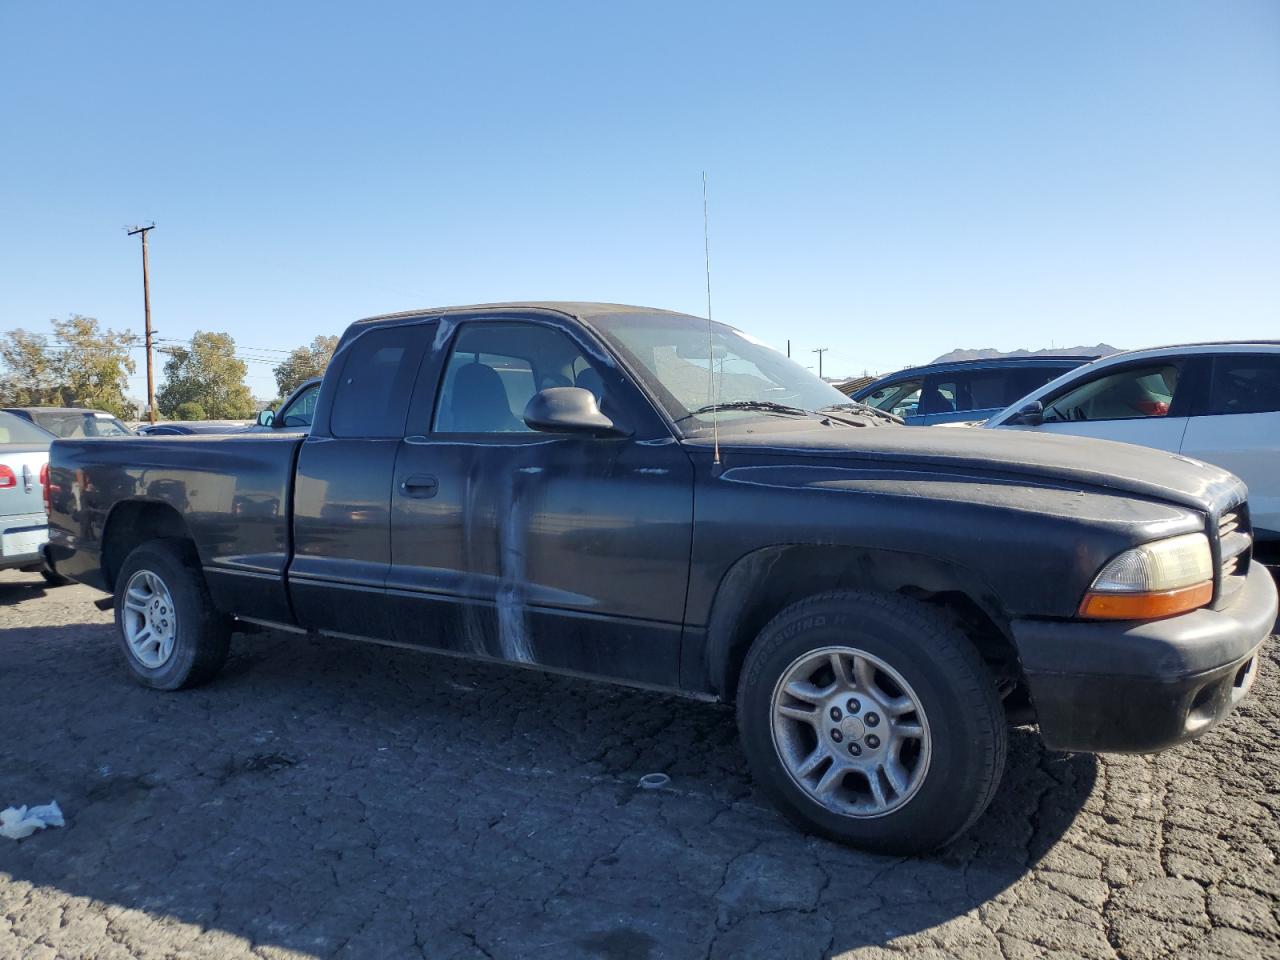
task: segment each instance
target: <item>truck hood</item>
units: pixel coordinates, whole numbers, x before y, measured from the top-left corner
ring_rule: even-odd
[[[1244,483],[1228,471],[1181,455],[1130,444],[1070,436],[1014,431],[940,429],[935,427],[846,428],[816,426],[813,422],[776,419],[762,432],[721,434],[719,446],[725,471],[744,466],[781,465],[789,459],[809,463],[831,460],[844,467],[883,471],[944,474],[1108,491],[1168,502],[1215,514],[1244,500],[1247,493]],[[688,450],[713,450],[713,438],[700,436],[681,441]]]

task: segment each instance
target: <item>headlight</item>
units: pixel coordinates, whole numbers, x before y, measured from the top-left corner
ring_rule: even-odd
[[[1079,616],[1096,619],[1152,619],[1170,616],[1198,608],[1211,601],[1213,593],[1213,567],[1209,541],[1203,533],[1193,533],[1157,541],[1126,551],[1109,561],[1098,574],[1079,607]]]

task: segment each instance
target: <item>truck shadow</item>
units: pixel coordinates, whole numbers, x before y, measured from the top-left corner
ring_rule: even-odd
[[[0,883],[30,882],[33,903],[65,909],[64,928],[80,915],[113,909],[112,934],[127,945],[218,937],[228,956],[265,944],[317,956],[667,957],[816,956],[889,941],[964,916],[1019,880],[1058,842],[1094,789],[1095,758],[1048,754],[1030,732],[1014,731],[1005,782],[992,808],[969,835],[932,857],[905,859],[864,854],[799,833],[754,790],[738,748],[731,710],[710,705],[519,670],[370,646],[269,635],[237,637],[227,670],[208,687],[175,695],[142,690],[127,679],[106,625],[86,625],[0,629],[0,726],[23,734],[3,742],[4,804],[60,802],[68,827],[0,845]],[[654,771],[671,776],[665,789],[640,790],[638,778]]]
[[[44,597],[47,591],[47,586],[39,574],[29,574],[29,580],[16,581],[8,580],[0,583],[0,607],[16,605],[26,601]]]

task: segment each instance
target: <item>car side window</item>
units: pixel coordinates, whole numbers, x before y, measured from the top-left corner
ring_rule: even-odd
[[[931,377],[920,392],[918,412],[923,415],[944,414],[969,408],[962,405],[958,405],[957,398],[959,391],[959,384],[954,379],[947,381],[941,381]]]
[[[915,416],[919,411],[922,380],[914,379],[883,386],[862,400],[869,405],[901,417]]]
[[[1168,415],[1173,405],[1180,377],[1180,366],[1175,364],[1160,364],[1149,366],[1133,367],[1094,378],[1069,390],[1045,406],[1044,422],[1099,421],[1163,417]]]
[[[375,327],[364,332],[351,344],[338,381],[330,415],[330,429],[333,437],[379,439],[402,437],[410,396],[422,354],[423,337],[430,337],[422,324],[385,327]]]
[[[921,412],[925,414],[993,410],[1002,409],[1052,379],[1053,371],[986,370],[956,375],[945,378],[930,378],[922,394]]]
[[[282,413],[283,418],[282,422],[285,427],[294,427],[311,426],[319,393],[319,384],[314,384],[294,400]]]
[[[532,323],[478,323],[464,324],[456,335],[444,373],[436,406],[433,431],[439,433],[532,433],[522,418],[525,407],[537,392],[552,387],[580,386],[595,393],[598,403],[603,401],[601,380],[572,339],[558,330]]]
[[[1220,356],[1214,357],[1208,415],[1223,415],[1280,412],[1280,356],[1259,354]]]
[[[1037,368],[1015,371],[1010,375],[1006,398],[999,406],[1007,406],[1041,387],[1065,373],[1070,368],[1060,367],[1041,368]]]

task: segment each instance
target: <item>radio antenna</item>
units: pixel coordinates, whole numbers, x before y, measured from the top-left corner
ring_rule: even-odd
[[[712,321],[711,283],[709,241],[708,184],[705,169],[702,174],[704,225],[704,259],[706,282],[709,353],[708,354],[708,401],[712,406],[714,465],[720,465],[720,452],[718,440],[718,391],[716,387],[714,371],[714,339]]]

